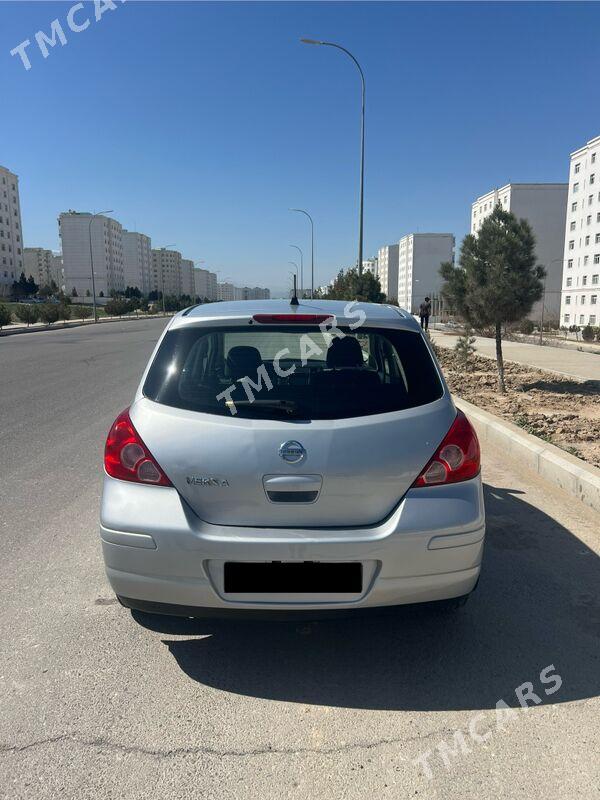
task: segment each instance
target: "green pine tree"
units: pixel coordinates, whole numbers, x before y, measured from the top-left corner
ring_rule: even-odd
[[[462,243],[458,267],[449,262],[441,264],[440,273],[445,282],[441,291],[451,307],[475,328],[493,325],[495,332],[499,392],[506,392],[502,346],[502,325],[520,320],[530,312],[534,302],[542,298],[545,269],[536,263],[534,235],[528,222],[503,209],[498,204],[492,213],[484,220],[477,236],[470,234],[465,237]]]
[[[370,271],[364,271],[359,276],[357,268],[352,268],[345,271],[341,269],[325,297],[326,299],[339,300],[355,300],[367,302],[381,303],[385,301],[385,296],[381,291],[381,286],[378,278]]]
[[[468,371],[473,367],[472,358],[476,351],[475,342],[475,338],[472,334],[473,332],[471,326],[467,324],[465,327],[464,334],[458,338],[454,348],[464,370]]]

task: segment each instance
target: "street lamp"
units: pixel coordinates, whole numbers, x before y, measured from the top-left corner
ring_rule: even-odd
[[[89,236],[90,258],[92,284],[93,306],[94,322],[97,323],[98,319],[96,299],[95,282],[93,259],[93,253],[91,233],[92,222],[96,217],[113,212],[113,210],[108,210],[106,211],[98,212],[92,215],[91,215],[89,223]]]
[[[300,294],[303,298],[303,251],[299,246],[291,244],[290,247],[295,248],[300,254]]]
[[[333,47],[343,52],[351,58],[358,70],[361,80],[361,135],[360,158],[360,175],[359,198],[359,228],[358,251],[358,267],[359,275],[362,274],[363,250],[363,219],[364,197],[364,163],[365,141],[365,79],[363,71],[358,61],[352,53],[341,45],[330,42],[302,38],[300,41],[306,44]]]
[[[310,296],[312,300],[314,296],[314,224],[313,220],[311,216],[308,212],[303,209],[295,208],[291,208],[288,210],[295,212],[302,213],[309,219],[311,227],[311,294]]]

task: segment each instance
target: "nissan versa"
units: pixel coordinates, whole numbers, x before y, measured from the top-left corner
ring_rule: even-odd
[[[108,578],[122,605],[143,611],[189,616],[244,609],[289,611],[360,608],[437,601],[452,608],[461,605],[477,584],[484,545],[485,524],[478,439],[468,420],[454,405],[428,341],[411,315],[393,306],[325,301],[302,301],[296,306],[282,300],[203,304],[176,314],[161,336],[130,407],[117,417],[107,437],[101,517],[101,538]]]

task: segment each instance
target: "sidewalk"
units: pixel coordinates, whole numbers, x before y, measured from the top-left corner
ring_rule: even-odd
[[[505,360],[522,364],[557,373],[561,375],[582,380],[600,380],[600,355],[568,349],[507,341],[503,341],[502,348]],[[474,337],[478,355],[495,359],[495,341],[489,338],[479,337]],[[430,329],[431,336],[436,345],[447,348],[453,349],[458,337],[441,331]]]

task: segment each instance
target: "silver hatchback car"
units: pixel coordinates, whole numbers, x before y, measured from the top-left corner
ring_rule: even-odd
[[[168,324],[151,357],[131,406],[117,417],[107,437],[101,516],[101,540],[108,578],[122,605],[142,611],[191,616],[248,610],[303,611],[362,608],[446,600],[449,607],[459,606],[478,583],[484,542],[485,522],[478,439],[466,417],[455,407],[430,345],[411,315],[393,306],[306,300],[295,306],[283,301],[217,303],[197,306],[177,314]]]

